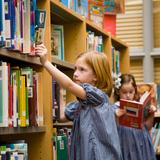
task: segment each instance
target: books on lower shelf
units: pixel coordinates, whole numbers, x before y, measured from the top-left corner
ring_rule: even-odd
[[[119,124],[122,125],[129,127],[137,128],[139,129],[143,128],[144,114],[144,110],[147,111],[148,111],[151,103],[151,94],[150,92],[146,92],[141,96],[140,101],[134,101],[122,99],[120,99],[120,108],[125,110],[126,113],[122,116],[119,119]]]
[[[43,126],[43,95],[42,85],[43,77],[41,72],[37,72],[32,69],[34,68],[28,67],[11,66],[10,63],[5,62],[1,62],[0,65],[0,119],[0,127],[16,127],[39,126]]]
[[[70,160],[70,152],[69,148],[70,150],[71,140],[71,129],[67,128],[63,128],[65,129],[59,129],[57,130],[57,134],[54,134],[53,137],[53,152],[54,150],[53,155],[54,159],[59,160]]]
[[[7,142],[0,142],[0,159],[5,160],[13,159],[14,160],[14,159],[21,160],[27,160],[28,158],[28,144],[24,142],[26,141],[22,140],[17,140],[19,141]]]

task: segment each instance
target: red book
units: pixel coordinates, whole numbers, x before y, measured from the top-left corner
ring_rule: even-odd
[[[134,101],[122,99],[120,99],[120,107],[121,109],[125,109],[126,113],[122,116],[119,119],[119,123],[120,125],[124,125],[128,127],[136,128],[140,129],[143,128],[144,116],[144,108],[145,110],[145,111],[149,111],[150,106],[151,102],[151,94],[150,92],[146,92],[141,96],[140,101]]]
[[[106,13],[105,15],[104,13],[103,22],[103,28],[106,32],[110,32],[111,34],[111,35],[115,36],[116,34],[116,14],[110,14]]]

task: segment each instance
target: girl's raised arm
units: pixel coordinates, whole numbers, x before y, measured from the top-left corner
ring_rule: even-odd
[[[48,61],[47,56],[47,51],[46,47],[42,44],[38,45],[37,45],[35,49],[36,51],[36,56],[37,54],[40,58],[40,60],[42,64],[51,75],[52,75],[53,79],[57,81],[59,85],[60,85],[64,88],[69,91],[74,95],[77,97],[81,98],[82,99],[86,99],[86,93],[84,89],[79,85],[74,82],[66,75],[55,67],[54,67],[50,61]]]

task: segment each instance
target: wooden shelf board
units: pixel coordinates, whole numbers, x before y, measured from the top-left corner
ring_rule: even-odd
[[[71,127],[73,124],[74,123],[70,121],[68,122],[62,122],[64,123],[60,122],[57,122],[53,123],[53,127],[55,128],[60,127]]]
[[[44,127],[15,127],[17,128],[13,127],[15,128],[1,127],[0,130],[0,136],[4,135],[19,134],[24,134],[28,133],[26,134],[31,133],[42,133],[46,131],[46,128]]]
[[[113,36],[111,36],[112,45],[117,49],[126,48],[127,48],[127,44],[119,39]]]
[[[74,69],[74,65],[66,61],[60,60],[53,57],[52,58],[52,63],[59,66],[60,67],[67,69],[75,70]]]
[[[84,18],[80,15],[74,11],[66,7],[66,6],[59,2],[52,0],[50,0],[51,4],[51,20],[58,22],[58,21],[65,22],[69,22],[78,21],[83,22]],[[52,16],[53,14],[53,18],[52,20]]]
[[[41,65],[39,57],[35,56],[30,56],[26,54],[22,54],[22,53],[16,51],[12,51],[4,48],[0,48],[0,57],[4,57],[16,60],[25,62],[37,65]]]

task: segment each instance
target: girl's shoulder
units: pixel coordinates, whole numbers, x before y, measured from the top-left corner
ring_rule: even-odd
[[[83,83],[85,84],[81,84],[82,88],[86,91],[86,99],[84,100],[77,98],[80,103],[83,103],[83,105],[91,105],[89,104],[94,105],[96,106],[101,104],[107,101],[109,101],[108,97],[103,91],[92,85],[87,83]]]

